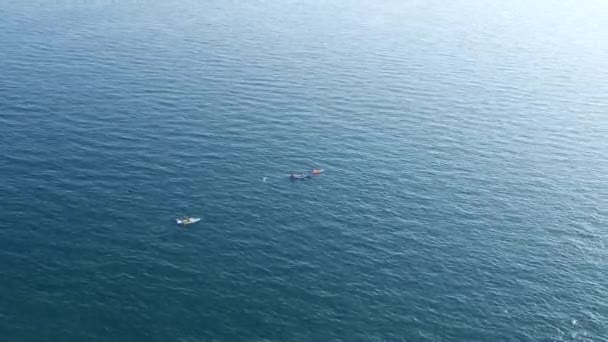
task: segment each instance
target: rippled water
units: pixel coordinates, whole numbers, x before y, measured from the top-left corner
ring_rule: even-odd
[[[321,1],[70,1],[4,1],[0,5],[0,337],[10,341],[608,341],[608,225],[608,6],[603,1]],[[326,175],[304,182],[290,182],[286,171],[324,167]],[[185,213],[203,217],[201,224],[178,230],[171,220]]]

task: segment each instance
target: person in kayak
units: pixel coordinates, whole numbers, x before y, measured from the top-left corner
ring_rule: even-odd
[[[303,173],[291,173],[290,176],[290,178],[295,180],[299,179],[303,179],[311,177],[309,176],[311,175],[306,175]]]

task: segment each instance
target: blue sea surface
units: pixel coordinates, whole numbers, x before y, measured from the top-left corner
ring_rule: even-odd
[[[604,1],[274,0],[220,1],[170,0],[2,0],[0,10],[0,342],[157,341],[281,342],[286,341],[608,341],[608,4]],[[325,175],[301,182],[289,181],[287,172],[325,168]],[[185,215],[200,216],[202,221],[185,229],[176,227],[174,218]]]

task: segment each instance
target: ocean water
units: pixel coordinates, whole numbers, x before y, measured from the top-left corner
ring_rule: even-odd
[[[277,341],[608,341],[608,5],[603,1],[420,1],[402,0],[218,1],[2,0],[0,8],[0,340],[9,342],[42,341]],[[325,175],[301,182],[287,180],[287,171],[325,168]],[[202,222],[183,230],[172,221],[180,215],[201,216]]]

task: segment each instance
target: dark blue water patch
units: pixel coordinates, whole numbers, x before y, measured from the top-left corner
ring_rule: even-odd
[[[10,341],[169,341],[606,341],[605,275],[608,172],[606,64],[601,4],[430,2],[209,2],[179,1],[163,3],[141,2],[10,1],[0,5],[0,75],[0,231],[0,334]],[[299,182],[289,181],[288,172],[325,168],[322,176]],[[173,219],[186,214],[203,218],[200,223],[179,230]]]

